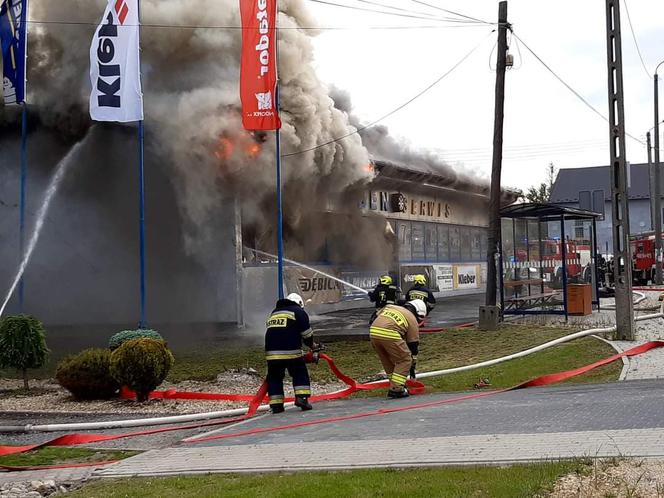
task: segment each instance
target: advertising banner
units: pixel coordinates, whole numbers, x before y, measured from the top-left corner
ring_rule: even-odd
[[[90,74],[92,89],[90,100],[90,114],[93,121],[128,122],[143,120],[143,99],[140,76],[138,0],[109,0],[103,18],[96,31],[90,49]]]
[[[294,292],[300,294],[306,304],[328,304],[340,302],[342,297],[342,285],[336,281],[322,274],[307,269],[296,267],[286,267],[284,270],[284,275],[286,286],[288,293]],[[324,272],[336,275],[332,269],[325,268]]]
[[[454,265],[454,289],[475,289],[479,288],[480,281],[480,265]]]
[[[381,272],[369,271],[352,272],[348,271],[342,271],[339,276],[342,280],[367,291],[371,291],[377,285],[382,274]],[[347,285],[342,285],[342,294],[344,300],[367,299],[367,295],[359,290]]]
[[[276,51],[277,47],[276,24],[277,7],[276,0],[240,0],[240,7],[242,28],[242,43],[240,81],[240,94],[242,105],[242,118],[244,128],[248,130],[275,130],[281,128],[281,123],[278,113],[276,98],[277,76]]]
[[[26,85],[27,24],[28,0],[0,0],[0,45],[2,50],[3,68],[3,92],[5,104],[20,104],[25,101]]]
[[[454,289],[454,283],[455,279],[454,274],[454,270],[452,265],[434,265],[434,271],[436,278],[437,287],[438,291],[449,291]]]
[[[401,288],[404,294],[414,285],[414,276],[420,274],[425,275],[429,289],[434,292],[438,292],[437,284],[434,272],[434,267],[430,265],[425,265],[421,266],[401,266]]]

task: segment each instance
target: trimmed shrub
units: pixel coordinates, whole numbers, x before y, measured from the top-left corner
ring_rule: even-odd
[[[126,341],[139,338],[147,338],[159,340],[163,340],[162,336],[157,331],[149,329],[138,329],[136,330],[124,330],[113,335],[109,340],[109,349],[113,351],[120,347]]]
[[[29,389],[27,373],[28,369],[38,368],[44,365],[48,357],[49,351],[46,344],[44,325],[34,317],[26,315],[17,316],[8,316],[0,321],[0,368],[15,368],[22,372],[25,390]]]
[[[111,353],[111,374],[120,385],[125,386],[136,392],[136,401],[147,401],[150,392],[163,382],[171,368],[174,361],[173,356],[166,346],[164,341],[146,338],[139,338],[124,342],[120,347]]]
[[[60,362],[56,371],[56,378],[59,384],[66,389],[77,399],[85,400],[100,399],[110,399],[116,394],[120,386],[110,373],[110,362],[111,352],[105,349],[88,349],[74,356],[69,357]]]

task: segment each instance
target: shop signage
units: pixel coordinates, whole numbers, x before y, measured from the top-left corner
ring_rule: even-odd
[[[454,289],[474,289],[479,288],[479,283],[480,269],[479,265],[454,265]]]
[[[392,193],[384,191],[372,191],[369,195],[369,206],[370,210],[379,211],[389,213],[401,214],[407,217],[426,218],[433,220],[446,220],[450,218],[452,213],[452,209],[449,203],[430,198],[401,193]]]

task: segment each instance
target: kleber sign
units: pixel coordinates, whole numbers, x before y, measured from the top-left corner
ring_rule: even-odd
[[[101,23],[96,30],[90,49],[90,73],[92,88],[90,99],[90,113],[93,120],[100,121],[127,122],[143,120],[143,102],[140,75],[138,0],[109,0]]]
[[[240,94],[242,105],[242,116],[244,128],[248,130],[275,130],[281,128],[281,123],[278,112],[276,99],[277,83],[277,68],[276,59],[277,41],[276,30],[277,0],[240,0],[240,7],[242,27],[242,46],[240,80]]]
[[[454,289],[478,289],[480,284],[479,278],[480,274],[480,265],[467,265],[463,266],[459,265],[454,265]]]

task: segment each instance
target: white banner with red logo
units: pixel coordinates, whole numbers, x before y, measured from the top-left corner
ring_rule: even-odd
[[[143,120],[143,97],[141,87],[139,45],[140,34],[138,0],[109,0],[102,20],[95,33],[90,49],[90,73],[92,88],[90,99],[90,114],[92,119],[98,121],[127,122]]]
[[[277,41],[276,30],[277,0],[240,0],[240,6],[242,30],[242,44],[240,86],[240,94],[242,105],[242,118],[244,128],[248,130],[275,130],[281,128],[281,123],[278,112],[276,99],[277,81],[277,65],[276,61]]]

